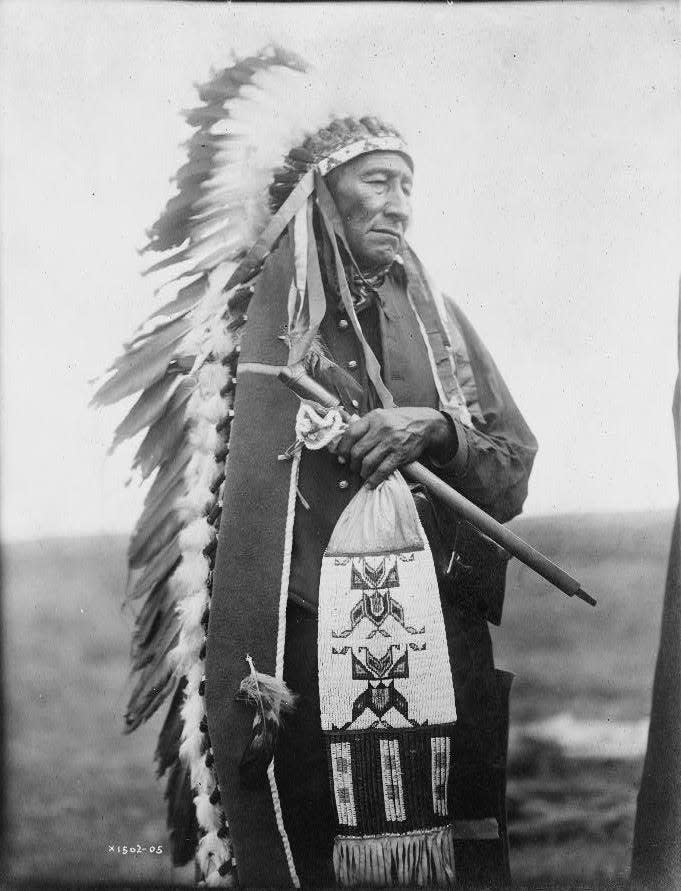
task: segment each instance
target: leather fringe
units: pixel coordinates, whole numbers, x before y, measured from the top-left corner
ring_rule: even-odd
[[[357,837],[336,836],[333,854],[334,869],[337,881],[341,887],[450,887],[455,884],[454,831],[452,825],[439,828],[404,834]]]

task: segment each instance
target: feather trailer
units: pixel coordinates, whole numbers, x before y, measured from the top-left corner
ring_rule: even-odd
[[[185,436],[180,449],[163,454],[163,459],[159,464],[158,471],[145,498],[145,508],[148,501],[157,501],[162,490],[168,490],[174,486],[177,480],[186,476],[186,470],[193,453],[189,441],[189,437]],[[155,490],[152,496],[152,489]]]
[[[191,190],[185,189],[183,194],[172,197],[167,203],[162,217],[147,231],[148,243],[139,253],[145,253],[150,250],[162,252],[178,247],[186,241],[187,219],[191,213],[192,203],[195,199],[197,186],[193,184]],[[215,150],[203,145],[201,154],[212,155]]]
[[[162,727],[157,744],[154,757],[157,769],[157,777],[161,778],[166,772],[179,758],[179,753],[182,729],[182,723],[181,710],[184,699],[187,681],[183,676],[177,683],[176,689],[170,706]]]
[[[170,832],[171,853],[173,865],[178,866],[188,863],[193,856],[197,841],[198,827],[192,798],[189,768],[180,762],[180,743],[183,725],[181,713],[181,709],[185,694],[186,678],[181,678],[177,685],[169,710],[161,731],[155,753],[157,776],[161,777],[168,772],[165,794],[167,805],[167,826]]]
[[[146,429],[134,462],[144,480],[156,472],[128,550],[131,573],[127,592],[137,611],[132,651],[135,681],[125,718],[126,732],[136,729],[172,696],[156,754],[159,770],[168,776],[168,815],[174,863],[185,863],[198,846],[198,857],[207,886],[232,884],[227,867],[231,853],[205,721],[202,677],[212,555],[219,521],[238,346],[243,317],[264,258],[278,236],[252,256],[249,250],[262,234],[271,234],[268,190],[274,169],[281,168],[290,148],[330,119],[328,102],[311,91],[306,64],[274,46],[213,75],[199,90],[202,106],[187,113],[188,123],[197,128],[187,143],[188,158],[175,177],[177,190],[148,232],[147,250],[161,255],[151,270],[175,267],[173,296],[142,325],[113,364],[93,401],[104,406],[142,391],[115,433],[114,446]],[[265,780],[282,714],[294,706],[290,691],[252,667],[240,694],[256,707],[251,744],[244,755],[243,772],[255,782]],[[297,216],[297,280],[301,305],[317,287],[314,270],[305,261],[311,202]],[[318,356],[313,369],[346,403],[354,397],[350,382]],[[282,184],[292,186],[295,174],[280,170]],[[302,174],[311,158],[296,157]]]
[[[163,580],[146,600],[136,619],[131,645],[131,658],[134,670],[140,668],[151,661],[153,649],[162,630],[175,622],[176,596],[174,586]]]
[[[146,638],[146,646],[139,648],[135,646],[136,641],[133,635],[132,658],[132,671],[139,671],[148,667],[153,668],[165,663],[168,652],[174,647],[175,639],[178,635],[176,617],[173,610],[168,610],[157,615],[157,620],[153,624]],[[149,644],[153,642],[153,647]]]
[[[130,340],[124,342],[125,354],[133,354],[145,347],[149,349],[152,345],[159,346],[164,343],[173,343],[179,331],[191,327],[186,310],[181,316],[158,318],[150,317],[143,322],[133,334]]]
[[[152,589],[144,600],[135,618],[135,629],[132,636],[131,651],[131,656],[134,657],[138,648],[142,648],[148,646],[152,643],[154,634],[161,620],[165,614],[175,609],[177,600],[174,586],[169,584],[173,571],[177,567],[173,566],[162,580]]]
[[[163,377],[172,364],[173,355],[164,351],[151,358],[148,364],[135,365],[127,364],[114,365],[110,371],[114,372],[95,394],[92,404],[96,406],[110,405],[149,387]]]
[[[166,373],[160,380],[145,389],[123,420],[116,429],[112,443],[109,449],[109,455],[124,441],[134,436],[142,430],[153,424],[164,413],[168,401],[179,383],[181,377],[176,373]]]
[[[157,597],[148,599],[139,618],[132,636],[131,645],[131,663],[135,666],[132,670],[138,672],[153,660],[150,653],[156,645],[157,639],[163,634],[168,622],[174,624],[176,620],[173,616],[174,606],[174,599],[172,587],[166,584],[161,586]],[[172,670],[178,676],[174,660],[174,648],[166,652],[162,669]]]
[[[147,495],[142,513],[137,524],[137,529],[145,530],[145,535],[148,530],[157,528],[158,524],[177,509],[180,500],[186,489],[184,474],[186,464],[181,473],[167,478],[165,474],[157,477]],[[136,541],[137,531],[133,535],[133,541]]]
[[[143,511],[135,527],[142,527],[162,514],[176,507],[180,499],[186,490],[187,471],[192,459],[191,449],[184,445],[179,449],[168,456],[164,456],[151,485],[145,497]]]
[[[127,591],[131,592],[133,584],[136,589],[140,578],[139,572],[158,557],[171,543],[173,535],[166,537],[162,540],[152,541],[155,530],[170,516],[181,516],[182,488],[181,482],[186,480],[187,468],[191,459],[191,450],[186,446],[174,455],[170,455],[161,467],[146,497],[142,516],[137,522],[128,547],[128,561],[131,572]],[[149,565],[148,571],[155,574],[156,566]],[[174,502],[171,497],[173,492],[178,493]],[[127,594],[134,600],[139,594]]]
[[[190,767],[178,760],[173,766],[169,775],[165,795],[168,804],[167,819],[167,824],[170,831],[170,845],[172,862],[174,866],[183,866],[191,861],[196,850],[199,828],[191,790]]]
[[[111,404],[150,386],[162,377],[173,359],[183,354],[180,347],[183,340],[192,329],[192,322],[184,316],[180,316],[169,324],[160,326],[161,330],[155,330],[145,335],[143,341],[117,358],[110,368],[111,376],[98,390],[93,400],[93,404],[101,406]]]
[[[267,784],[267,769],[273,757],[278,733],[282,717],[286,713],[294,710],[296,697],[283,681],[272,676],[257,672],[251,657],[246,656],[251,671],[241,682],[237,696],[253,705],[255,709],[251,738],[240,762],[239,770],[242,782],[249,787],[255,788]]]
[[[191,282],[179,289],[175,297],[157,309],[150,318],[173,315],[179,312],[191,311],[201,300],[205,294],[208,282],[208,275],[202,274],[195,281]]]
[[[134,456],[132,469],[138,471],[142,480],[146,480],[162,463],[171,454],[181,448],[188,420],[184,405],[179,405],[172,411],[166,411],[147,431]]]
[[[161,665],[156,665],[144,670],[144,673],[140,676],[130,697],[124,718],[124,733],[131,733],[154,714],[172,692],[175,679],[174,671],[167,665],[167,661],[163,661]]]
[[[189,161],[178,173],[177,180],[179,194],[170,199],[161,215],[148,232],[149,239],[148,250],[163,251],[179,247],[187,241],[191,244],[196,236],[193,225],[198,201],[205,196],[206,184],[210,182],[216,170],[215,154],[220,141],[214,131],[214,127],[232,116],[225,106],[226,102],[234,103],[258,72],[277,66],[288,66],[302,72],[305,67],[301,60],[282,50],[272,48],[259,55],[239,61],[230,68],[216,74],[209,83],[199,87],[199,94],[204,105],[186,112],[187,123],[199,129],[188,141]],[[166,266],[179,260],[175,254]],[[230,204],[223,213],[228,218]]]
[[[144,566],[158,554],[181,531],[183,524],[182,516],[178,510],[173,510],[164,516],[157,518],[154,523],[142,528],[137,528],[130,542],[128,549],[128,563],[133,568],[138,568]]]
[[[187,422],[186,409],[186,404],[192,394],[195,383],[191,380],[184,379],[173,392],[163,413],[149,428],[135,455],[133,462],[133,468],[139,468],[142,478],[146,479],[153,471],[169,454],[173,454],[175,444],[181,440]]]
[[[171,182],[177,182],[181,187],[184,183],[193,184],[204,179],[206,174],[210,173],[211,165],[211,158],[206,154],[204,157],[199,156],[187,162],[179,168],[175,176],[171,177]],[[196,126],[199,124],[195,124],[187,118],[187,122],[192,126]]]
[[[182,263],[190,259],[194,256],[194,244],[188,244],[173,254],[164,258],[146,269],[144,273],[146,275],[157,272],[180,263]],[[200,206],[200,191],[196,189],[196,195],[193,200]],[[180,273],[181,277],[197,273],[197,269]]]
[[[172,693],[174,689],[177,678],[176,674],[170,664],[166,653],[164,657],[157,660],[152,664],[137,672],[137,682],[128,703],[124,717],[124,733],[129,734],[154,715]],[[173,647],[178,643],[176,639],[171,642]]]

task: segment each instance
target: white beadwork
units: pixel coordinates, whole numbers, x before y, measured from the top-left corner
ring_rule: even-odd
[[[446,816],[448,812],[447,807],[448,789],[450,769],[451,745],[449,737],[432,737],[431,742],[431,767],[433,810],[438,816]]]
[[[348,742],[330,743],[330,753],[332,770],[334,794],[339,822],[341,825],[352,826],[357,826],[353,786],[351,748]]]
[[[322,728],[327,731],[335,729],[367,729],[379,718],[380,726],[399,728],[428,724],[450,723],[456,720],[454,692],[444,625],[433,561],[422,527],[416,518],[424,549],[401,554],[367,554],[346,559],[325,554],[320,578],[319,673]],[[377,702],[387,693],[379,687],[392,687],[406,702],[406,710],[392,707],[380,716],[369,708],[352,717],[359,696],[370,688],[379,691],[373,694]],[[352,677],[360,662],[366,669],[363,678]],[[405,482],[399,477],[407,498],[412,499]],[[397,666],[401,659],[406,669],[400,673]],[[360,588],[362,577],[367,587]],[[352,510],[352,502],[345,511]]]
[[[379,742],[386,818],[393,822],[406,820],[401,762],[398,740],[382,739]]]

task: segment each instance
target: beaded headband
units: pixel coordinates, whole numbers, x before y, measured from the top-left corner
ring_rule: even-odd
[[[408,152],[406,144],[399,136],[382,136],[380,137],[371,137],[356,141],[334,152],[317,163],[317,168],[322,176],[326,176],[329,172],[363,154],[378,151],[389,151],[401,153],[413,171],[413,162]]]

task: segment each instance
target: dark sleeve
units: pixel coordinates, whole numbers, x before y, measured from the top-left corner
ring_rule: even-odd
[[[528,482],[537,448],[537,442],[521,414],[490,355],[468,320],[455,304],[448,300],[447,307],[451,322],[461,331],[467,348],[476,386],[482,421],[475,417],[472,427],[462,424],[456,416],[448,412],[457,435],[458,445],[455,455],[447,464],[441,465],[431,462],[432,469],[443,479],[500,522],[506,522],[521,512],[528,490]]]

